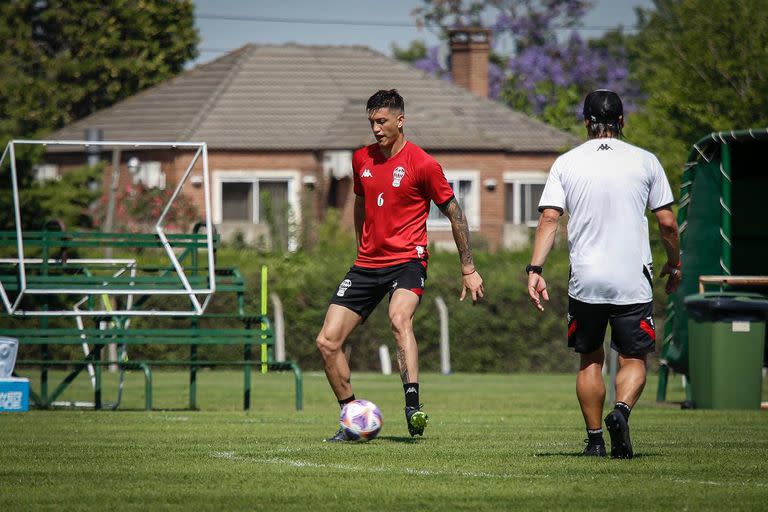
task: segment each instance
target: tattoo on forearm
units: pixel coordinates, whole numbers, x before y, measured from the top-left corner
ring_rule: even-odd
[[[398,346],[397,351],[397,355],[399,370],[400,368],[401,379],[403,383],[408,383],[409,376],[406,357],[405,350]]]
[[[470,235],[469,230],[468,223],[464,213],[458,202],[454,198],[439,207],[441,211],[451,222],[453,235],[459,254],[460,260],[462,265],[469,265],[473,264],[473,260]]]

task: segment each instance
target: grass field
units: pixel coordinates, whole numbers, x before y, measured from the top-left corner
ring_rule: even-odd
[[[254,375],[254,408],[246,413],[241,408],[242,373],[220,370],[201,373],[198,392],[201,411],[143,411],[142,383],[138,374],[130,374],[122,407],[129,409],[110,412],[59,410],[0,415],[0,511],[35,510],[347,510],[607,510],[765,510],[768,505],[768,411],[682,411],[674,404],[655,404],[656,377],[651,376],[643,401],[631,414],[636,458],[632,460],[578,458],[585,437],[574,393],[573,375],[422,375],[422,396],[431,420],[424,438],[412,440],[407,434],[402,411],[402,390],[397,375],[354,374],[357,396],[379,403],[386,421],[380,437],[370,443],[330,445],[320,441],[334,432],[337,408],[323,375],[312,373],[305,376],[305,411],[293,410],[292,377],[278,374]],[[184,407],[186,374],[177,372],[155,374],[155,407]],[[86,380],[81,379],[64,399],[88,399]],[[670,399],[682,398],[677,378],[670,388]],[[109,387],[105,398],[114,396],[114,387]]]

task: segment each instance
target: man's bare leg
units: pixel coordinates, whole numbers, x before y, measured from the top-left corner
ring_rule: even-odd
[[[418,383],[419,372],[418,367],[418,349],[412,323],[414,313],[419,303],[419,296],[409,290],[399,289],[394,292],[389,305],[389,315],[391,326],[397,345],[397,357],[402,383]]]
[[[343,343],[349,335],[362,321],[361,316],[346,308],[332,303],[328,309],[324,323],[316,339],[316,344],[323,359],[326,376],[338,400],[343,400],[353,395],[351,383],[351,374],[348,362],[342,347]]]
[[[616,376],[616,400],[627,404],[630,408],[634,406],[638,400],[644,388],[646,381],[646,356],[629,356],[619,355],[619,369]]]
[[[419,391],[418,349],[412,323],[414,313],[419,303],[419,296],[410,290],[398,289],[393,293],[389,307],[389,315],[391,326],[397,345],[397,356],[405,397],[405,414],[410,435],[423,435],[427,422],[427,415],[420,410]]]
[[[588,354],[580,354],[580,368],[577,375],[576,384],[576,390],[587,430],[599,430],[602,425],[602,415],[606,391],[602,373],[604,358],[604,350],[602,347]]]
[[[616,378],[616,401],[615,408],[604,418],[611,438],[611,457],[633,459],[633,453],[628,422],[631,410],[639,398],[645,385],[646,379],[646,356],[631,356],[619,355],[619,368]]]

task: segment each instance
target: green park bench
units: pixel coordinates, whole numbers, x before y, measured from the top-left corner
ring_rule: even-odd
[[[264,373],[271,371],[293,371],[295,379],[295,407],[302,410],[303,381],[301,370],[293,361],[274,361],[274,337],[266,311],[266,279],[262,279],[262,312],[254,315],[246,310],[246,281],[236,268],[215,268],[213,275],[217,304],[224,303],[225,312],[198,314],[194,311],[173,311],[167,315],[156,308],[169,303],[190,303],[175,265],[136,265],[128,259],[115,259],[117,267],[92,256],[108,247],[116,251],[164,249],[162,241],[154,234],[102,233],[58,231],[23,232],[25,259],[23,287],[17,257],[0,259],[0,283],[9,297],[25,289],[23,308],[36,307],[34,314],[30,308],[9,313],[6,308],[0,319],[0,335],[18,339],[21,346],[39,346],[39,359],[18,359],[18,366],[40,366],[40,391],[29,394],[36,406],[49,408],[76,377],[89,366],[93,367],[94,408],[102,409],[102,366],[115,364],[120,370],[135,369],[143,371],[145,384],[145,409],[152,410],[152,368],[159,366],[189,367],[189,408],[197,409],[197,371],[202,366],[237,366],[243,368],[244,382],[243,406],[246,411],[251,407],[251,375],[254,368]],[[207,259],[208,240],[205,234],[166,234],[168,243],[174,248],[188,284],[195,291],[210,289]],[[103,350],[108,343],[127,347],[142,345],[189,346],[189,357],[177,359],[104,359]],[[200,346],[240,345],[243,357],[236,359],[204,359],[198,356]],[[51,357],[51,346],[80,346],[85,342],[94,347],[81,359],[55,359]],[[71,369],[54,391],[49,394],[48,369],[63,366]],[[17,246],[17,232],[0,231],[0,258]],[[68,297],[79,298],[78,308],[48,315],[44,312],[64,308],[61,303]],[[122,294],[122,305],[112,310],[115,291]],[[130,292],[131,298],[127,302],[121,290]],[[254,347],[259,347],[258,358],[254,358]],[[214,248],[220,243],[216,235]],[[72,326],[76,317],[80,325]]]

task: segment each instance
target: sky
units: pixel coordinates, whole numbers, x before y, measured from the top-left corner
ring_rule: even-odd
[[[365,45],[390,56],[393,42],[404,49],[414,40],[424,40],[428,47],[440,44],[437,35],[428,29],[418,29],[411,14],[413,9],[423,3],[419,0],[387,0],[386,2],[367,0],[195,0],[196,23],[201,37],[199,58],[191,64],[196,65],[212,60],[248,43],[332,45]],[[590,27],[613,27],[621,25],[628,29],[635,25],[635,7],[652,7],[652,0],[593,0],[593,7],[584,18],[582,35],[587,38],[600,36],[603,30]]]

